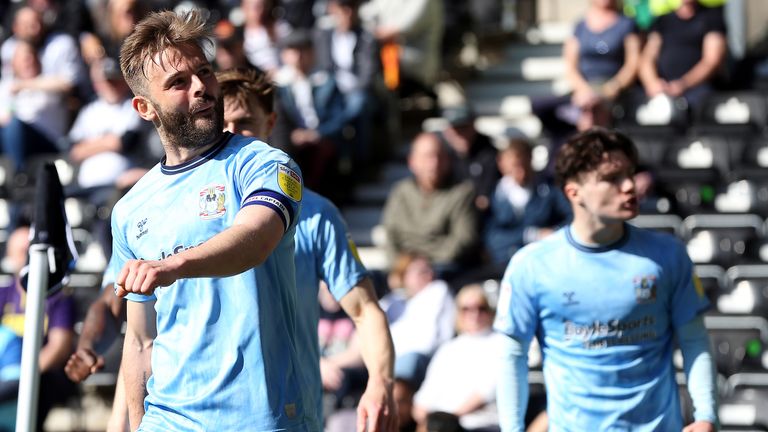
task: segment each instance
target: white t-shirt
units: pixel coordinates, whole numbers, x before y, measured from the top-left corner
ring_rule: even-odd
[[[462,334],[442,345],[434,355],[427,369],[425,380],[414,398],[414,403],[430,412],[439,411],[453,413],[459,408],[473,395],[479,395],[486,401],[486,405],[478,410],[460,417],[461,426],[470,430],[498,425],[498,414],[496,404],[496,382],[499,376],[501,363],[499,348],[502,343],[497,339],[507,337],[489,330],[476,334]]]

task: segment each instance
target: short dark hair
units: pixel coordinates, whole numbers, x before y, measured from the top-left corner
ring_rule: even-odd
[[[504,144],[503,148],[500,149],[499,153],[503,153],[510,152],[518,156],[519,158],[530,161],[532,160],[533,152],[533,147],[529,141],[525,138],[515,137],[507,140]]]
[[[244,106],[249,106],[248,101],[254,96],[259,105],[267,115],[274,113],[274,87],[264,73],[254,68],[236,68],[216,73],[216,77],[220,84],[221,94],[224,99],[230,97]]]
[[[604,154],[614,151],[619,151],[626,155],[635,168],[638,163],[638,155],[634,144],[629,137],[620,132],[599,127],[594,127],[586,131],[577,134],[572,137],[563,145],[558,153],[555,164],[555,180],[562,189],[567,181],[577,179],[580,175],[595,169],[602,163]]]

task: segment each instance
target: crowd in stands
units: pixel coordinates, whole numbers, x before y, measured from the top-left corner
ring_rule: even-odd
[[[442,59],[455,35],[447,34],[446,23],[460,14],[488,16],[451,0],[212,0],[195,2],[128,0],[31,0],[0,4],[3,33],[0,76],[0,145],[11,170],[10,183],[21,186],[41,158],[64,157],[78,172],[66,192],[106,210],[163,155],[155,129],[138,117],[119,67],[119,46],[134,26],[149,10],[198,7],[207,9],[217,37],[212,56],[218,69],[257,68],[274,84],[276,114],[272,136],[263,138],[292,156],[301,167],[306,185],[342,206],[351,200],[352,186],[372,178],[383,154],[392,155],[401,138],[391,128],[392,100],[421,93],[435,100],[434,85],[446,76]],[[406,163],[412,175],[394,186],[387,197],[382,216],[391,271],[382,305],[390,322],[397,357],[395,394],[399,401],[401,429],[497,431],[492,333],[493,297],[475,282],[500,278],[512,255],[523,246],[547,236],[570,221],[570,207],[546,169],[538,172],[532,168],[532,142],[518,134],[495,140],[477,131],[471,100],[462,105],[433,111],[447,121],[444,130],[403,137],[411,144]],[[667,99],[687,116],[720,84],[727,54],[722,8],[703,7],[694,0],[681,0],[678,9],[656,19],[648,30],[640,30],[635,20],[622,15],[615,0],[593,0],[564,46],[563,57],[570,94],[533,100],[533,110],[540,119],[552,153],[569,134],[595,125],[612,126],[621,112],[653,99]],[[321,290],[319,333],[324,388],[328,396],[328,430],[349,430],[343,417],[365,385],[355,353],[354,327],[329,295]],[[48,344],[72,344],[74,322],[70,312],[49,312]],[[108,258],[112,249],[108,212],[99,212],[90,228]],[[15,285],[0,288],[2,326],[9,327],[8,304],[23,303]],[[14,196],[10,231],[25,225],[24,196]],[[0,363],[0,395],[15,373]],[[62,369],[66,356],[54,355],[43,371]],[[637,184],[646,186],[651,176],[647,171],[638,174]],[[14,343],[0,326],[0,343]],[[51,298],[50,307],[72,308]],[[68,337],[56,336],[61,327]],[[8,253],[16,253],[9,240]]]

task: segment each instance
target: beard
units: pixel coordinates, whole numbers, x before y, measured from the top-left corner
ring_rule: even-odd
[[[192,113],[165,112],[159,104],[155,104],[157,115],[155,125],[163,137],[173,146],[190,149],[203,147],[215,141],[222,134],[224,121],[224,113],[223,98],[218,98],[213,107],[213,112],[203,115]],[[206,103],[214,98],[205,94],[201,103]],[[195,105],[190,111],[195,111]]]

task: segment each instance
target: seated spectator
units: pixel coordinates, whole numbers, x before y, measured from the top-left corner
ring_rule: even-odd
[[[338,158],[346,144],[341,132],[351,119],[346,111],[344,98],[337,86],[333,75],[315,68],[313,44],[310,31],[298,30],[280,41],[281,55],[284,65],[275,76],[277,103],[277,123],[272,136],[272,143],[277,147],[287,151],[301,167],[306,185],[321,194],[335,201],[340,198],[341,185],[334,184],[338,173]]]
[[[333,74],[338,87],[345,99],[345,108],[355,129],[353,161],[357,163],[368,163],[370,155],[372,117],[375,101],[373,97],[373,81],[380,69],[377,43],[373,35],[362,27],[358,15],[360,0],[330,0],[328,4],[328,13],[333,19],[334,27],[318,31],[314,42],[317,68]]]
[[[40,62],[35,49],[31,42],[19,41],[15,46],[12,62],[13,75],[2,79],[0,94],[0,142],[7,157],[11,159],[17,172],[23,170],[29,156],[48,153],[55,154],[60,151],[57,142],[65,128],[67,113],[64,103],[64,96],[61,92],[27,87],[25,83],[39,77],[41,70]]]
[[[364,5],[361,14],[382,46],[395,46],[399,57],[400,94],[406,96],[417,91],[424,91],[431,93],[434,85],[438,82],[442,61],[441,47],[444,30],[444,17],[443,2],[439,0],[371,0]]]
[[[446,129],[442,132],[442,136],[451,148],[452,164],[456,180],[460,181],[471,180],[474,186],[476,195],[475,206],[481,213],[488,209],[494,187],[500,176],[496,164],[497,151],[489,137],[477,131],[474,125],[475,119],[474,113],[469,106],[465,105],[443,109],[442,117],[449,123]]]
[[[30,7],[21,7],[14,17],[13,36],[5,41],[0,48],[0,56],[3,62],[2,75],[3,79],[14,76],[13,65],[18,60],[16,47],[20,44],[32,45],[38,60],[28,62],[29,70],[23,75],[28,78],[14,78],[13,91],[19,98],[22,93],[28,94],[25,98],[33,99],[30,104],[20,104],[15,107],[25,112],[11,116],[7,124],[2,127],[2,145],[5,155],[13,161],[17,170],[23,170],[29,155],[53,152],[57,153],[63,150],[60,146],[60,137],[65,136],[69,113],[67,106],[64,102],[78,84],[86,81],[76,42],[68,35],[48,32],[44,29],[41,15]],[[20,50],[29,53],[29,47]],[[31,55],[21,54],[29,59]]]
[[[244,51],[250,63],[270,75],[274,74],[280,67],[280,58],[277,42],[291,33],[291,27],[284,21],[277,19],[275,12],[275,0],[241,0],[241,8],[244,18],[243,29]]]
[[[248,59],[245,53],[242,29],[235,28],[229,21],[223,20],[216,24],[214,31],[216,39],[216,44],[215,63],[217,70],[221,71],[235,69],[257,69]]]
[[[426,257],[414,254],[407,254],[400,257],[393,267],[389,280],[391,292],[384,296],[380,302],[389,322],[395,350],[395,376],[411,383],[414,391],[421,384],[429,360],[437,348],[453,336],[455,319],[454,301],[445,281],[437,279],[429,261]]]
[[[414,415],[419,423],[426,425],[429,415],[440,412],[449,414],[457,417],[462,428],[467,431],[487,432],[499,431],[498,418],[496,407],[496,382],[499,376],[501,359],[499,349],[501,343],[498,339],[506,336],[492,331],[493,312],[481,285],[469,285],[462,288],[456,296],[457,319],[456,326],[458,336],[439,347],[428,366],[425,379],[414,398]]]
[[[662,94],[672,98],[684,97],[689,107],[695,105],[713,90],[713,81],[724,62],[726,55],[726,31],[721,8],[705,8],[695,0],[682,0],[679,7],[672,13],[659,17],[653,25],[642,53],[640,64],[640,77],[647,96],[651,98]]]
[[[110,58],[102,58],[93,62],[90,66],[91,81],[96,92],[97,98],[82,108],[69,132],[68,139],[72,143],[69,152],[69,161],[79,166],[75,188],[68,190],[68,195],[85,197],[91,203],[101,208],[109,208],[113,203],[117,181],[132,167],[130,155],[137,140],[130,137],[140,133],[144,123],[132,106],[132,94],[122,75],[117,61]],[[110,256],[112,239],[109,217],[96,220],[91,230],[99,240],[106,258]]]
[[[43,343],[39,356],[40,380],[40,392],[38,409],[37,430],[42,430],[42,426],[49,411],[54,404],[65,402],[68,397],[74,394],[75,388],[73,383],[69,381],[64,373],[63,368],[73,349],[74,339],[74,301],[65,289],[45,299],[45,320]],[[0,324],[9,328],[23,338],[25,315],[25,300],[26,294],[19,281],[19,272],[27,261],[30,231],[28,227],[19,227],[9,235],[6,254],[6,261],[13,269],[16,276],[11,284],[0,288]]]
[[[107,57],[115,59],[119,57],[120,47],[125,38],[132,32],[135,26],[151,9],[145,0],[107,0],[105,4],[94,6],[94,14],[97,19],[94,33],[86,33],[81,36],[80,43],[83,57],[86,63],[90,65],[94,61]],[[107,19],[101,19],[105,14]]]
[[[585,130],[594,125],[607,126],[611,120],[611,105],[621,94],[635,83],[640,51],[640,41],[634,21],[622,15],[615,0],[591,0],[584,18],[577,22],[573,36],[566,40],[563,50],[563,56],[565,67],[565,76],[572,90],[570,94],[559,97],[541,99],[534,101],[534,112],[540,117],[545,128],[558,141],[576,130]]]
[[[433,263],[439,278],[450,278],[473,262],[477,244],[477,215],[473,204],[474,192],[471,182],[456,182],[451,177],[451,166],[447,150],[435,134],[423,133],[414,138],[408,159],[408,166],[414,177],[402,180],[395,185],[385,204],[382,222],[387,234],[387,249],[391,260],[403,253],[413,252],[426,256]]]
[[[500,151],[498,157],[498,167],[502,174],[491,199],[490,213],[485,226],[484,238],[486,247],[499,277],[514,253],[528,243],[541,239],[548,235],[571,218],[570,206],[561,191],[542,179],[537,178],[531,165],[532,151],[530,144],[523,139],[510,139],[506,148]]]

